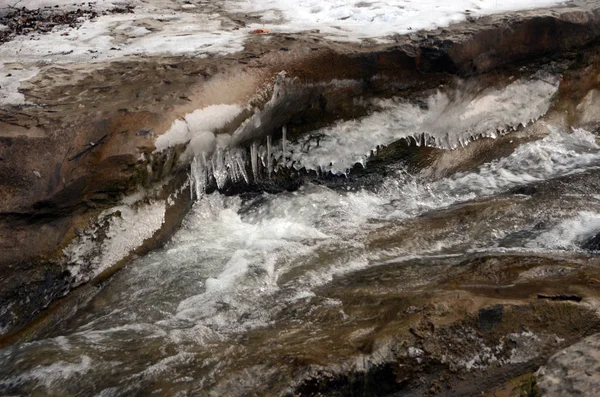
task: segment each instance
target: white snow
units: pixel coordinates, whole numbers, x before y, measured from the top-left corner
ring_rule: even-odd
[[[139,8],[135,13],[115,14],[101,16],[93,20],[87,20],[78,28],[56,28],[49,34],[32,34],[25,36],[19,36],[0,46],[0,58],[5,63],[22,61],[37,62],[41,64],[55,64],[84,63],[108,60],[137,55],[179,55],[184,54],[202,57],[210,54],[223,55],[243,50],[244,31],[223,30],[221,16],[212,14],[194,14],[175,11]]]
[[[86,0],[0,0],[0,9],[5,7],[20,8],[26,8],[32,10],[42,8],[59,6],[62,9],[68,9],[87,8],[89,0],[85,1]],[[93,0],[92,3],[94,9],[101,10],[113,8],[117,6],[121,6],[132,2],[125,0]]]
[[[106,236],[103,240],[99,237],[101,233],[100,227],[92,227],[84,233],[81,237],[70,244],[63,252],[71,265],[69,270],[75,278],[75,284],[91,279],[117,263],[138,247],[142,245],[144,241],[152,236],[163,224],[166,211],[166,202],[159,201],[135,208],[125,205],[115,207],[105,212],[98,217],[99,221],[106,220],[109,227],[105,230]]]
[[[168,131],[158,137],[155,143],[156,151],[160,152],[171,146],[192,142],[193,146],[192,150],[195,155],[204,152],[210,154],[214,148],[216,142],[211,143],[215,138],[213,134],[219,129],[224,127],[241,113],[244,108],[236,104],[221,104],[219,105],[211,105],[188,114],[181,119],[176,120]],[[211,140],[208,134],[213,135]],[[223,138],[219,140],[223,143]]]
[[[326,38],[341,41],[359,41],[363,39],[386,41],[388,36],[447,25],[464,20],[468,15],[479,16],[508,11],[538,8],[564,3],[560,0],[458,0],[442,2],[435,0],[391,0],[381,1],[335,0],[325,1],[309,0],[301,2],[294,0],[219,0],[193,8],[182,0],[130,0],[126,1],[97,0],[92,7],[97,10],[130,4],[136,7],[133,13],[103,15],[84,22],[79,28],[57,27],[50,33],[19,36],[0,46],[0,105],[24,105],[22,95],[17,92],[20,77],[7,77],[3,71],[13,64],[20,64],[23,74],[30,77],[36,74],[37,68],[47,65],[85,63],[114,60],[126,57],[169,55],[184,55],[197,57],[220,56],[242,51],[249,32],[257,28],[267,28],[274,32],[287,32],[318,31]],[[72,8],[79,3],[68,0],[0,0],[0,8],[5,9],[10,6],[31,8],[59,6],[63,8]],[[239,23],[234,21],[233,13],[260,17],[262,22],[240,27]]]
[[[130,57],[165,55],[185,55],[199,57],[214,55],[220,56],[241,51],[248,29],[235,30],[228,19],[218,14],[207,12],[192,13],[165,8],[158,8],[136,1],[135,13],[109,14],[85,21],[77,28],[55,27],[52,32],[44,34],[35,33],[23,36],[18,36],[6,43],[0,45],[0,106],[11,105],[24,105],[24,100],[18,89],[21,80],[35,76],[41,67],[54,65],[81,64],[115,60]],[[42,0],[40,4],[68,4],[57,0]],[[5,70],[21,69],[21,73],[8,76]],[[18,6],[27,5],[34,9],[34,0]],[[104,8],[110,8],[107,2],[102,2]]]
[[[21,82],[27,80],[36,76],[39,71],[38,67],[28,67],[24,69],[17,64],[9,65],[0,63],[0,106],[11,105],[23,105],[27,103],[23,94],[18,91]]]
[[[288,32],[317,31],[329,38],[337,40],[358,40],[368,38],[380,38],[397,34],[404,34],[418,30],[427,30],[445,26],[465,20],[468,15],[475,17],[497,13],[546,7],[565,2],[553,0],[454,0],[450,1],[428,0],[332,0],[328,1],[318,0],[266,0],[260,1],[238,0],[228,0],[226,4],[227,9],[260,17],[262,24],[252,24],[252,28],[267,28],[275,32],[283,31]]]

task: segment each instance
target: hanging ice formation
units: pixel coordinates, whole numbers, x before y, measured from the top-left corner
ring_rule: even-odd
[[[271,178],[281,168],[298,170],[305,169],[320,173],[347,174],[355,164],[366,165],[376,149],[403,139],[412,145],[451,149],[463,147],[475,140],[483,138],[495,138],[521,126],[525,126],[547,113],[560,82],[557,76],[537,75],[531,78],[516,80],[502,89],[491,87],[481,90],[457,90],[450,92],[439,92],[428,97],[424,104],[395,99],[374,101],[379,110],[361,118],[342,121],[304,135],[288,143],[286,126],[281,130],[281,145],[273,145],[273,137],[261,135],[276,119],[274,115],[285,109],[297,92],[293,82],[282,72],[277,76],[271,98],[260,111],[256,112],[233,133],[226,149],[207,150],[200,157],[198,151],[193,162],[191,176],[196,196],[201,196],[208,186],[214,183],[218,188],[222,188],[230,181],[234,183],[243,180],[249,184],[248,173],[254,182],[264,177]],[[212,146],[212,140],[203,135],[196,138],[202,150]],[[246,145],[247,149],[233,148]]]
[[[286,147],[286,128],[284,127],[282,132],[281,147],[274,147],[272,136],[267,136],[264,146],[255,141],[251,144],[249,148],[217,147],[210,153],[203,152],[194,156],[190,166],[190,171],[189,175],[193,197],[198,198],[202,197],[208,188],[212,185],[219,189],[223,189],[228,183],[237,183],[242,182],[247,184],[259,181],[262,177],[272,178],[274,172],[277,172],[278,165],[284,163],[283,159]]]
[[[195,198],[199,198],[203,196],[209,186],[213,183],[220,189],[224,188],[228,182],[235,183],[242,182],[249,183],[250,181],[246,171],[246,154],[244,149],[236,148],[232,149],[228,148],[227,149],[217,148],[210,157],[203,153],[202,156],[195,156],[191,164],[190,178],[192,194]]]

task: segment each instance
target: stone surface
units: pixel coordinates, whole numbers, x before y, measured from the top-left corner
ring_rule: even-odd
[[[480,309],[478,313],[478,328],[482,331],[491,331],[501,322],[504,310],[504,306],[499,304],[489,307]]]
[[[315,299],[299,301],[281,312],[272,326],[250,331],[230,353],[218,348],[211,351],[212,357],[231,364],[215,378],[214,383],[202,385],[203,389],[218,395],[244,395],[249,389],[258,395],[339,396],[476,396],[503,382],[536,369],[555,351],[598,331],[600,323],[596,306],[537,300],[533,291],[561,291],[567,283],[571,288],[589,291],[588,299],[595,302],[595,285],[589,285],[585,278],[597,271],[597,261],[581,262],[570,276],[560,279],[541,277],[533,281],[519,276],[523,273],[541,267],[561,267],[575,262],[539,256],[476,256],[456,266],[447,258],[431,263],[426,259],[377,266],[340,277],[317,289]],[[492,313],[494,328],[487,332],[480,331],[482,313]],[[497,321],[502,306],[502,321]]]
[[[542,395],[550,397],[564,397],[587,396],[591,397],[600,395],[600,334],[595,334],[557,353],[550,358],[546,365],[539,369],[537,373],[537,382]]]

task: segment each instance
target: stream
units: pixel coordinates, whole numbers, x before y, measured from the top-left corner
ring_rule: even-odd
[[[372,184],[307,182],[295,191],[233,195],[204,191],[211,178],[221,177],[226,163],[240,158],[221,153],[209,168],[207,158],[197,153],[190,173],[195,203],[180,228],[164,247],[136,259],[110,279],[92,300],[43,338],[7,347],[0,351],[0,395],[112,397],[139,395],[200,396],[292,395],[314,366],[361,365],[346,341],[374,331],[389,319],[369,316],[381,305],[356,298],[364,288],[384,296],[390,292],[419,294],[472,258],[489,257],[498,258],[536,256],[585,260],[594,257],[588,242],[600,232],[600,193],[594,184],[600,170],[600,147],[594,134],[584,129],[568,129],[539,118],[551,107],[558,79],[538,76],[529,82],[516,82],[506,87],[475,91],[474,95],[433,95],[417,105],[393,99],[377,103],[379,108],[361,119],[344,121],[318,131],[319,143],[309,135],[287,141],[285,135],[245,152],[243,160],[251,166],[262,161],[264,177],[289,169],[351,175],[356,162],[369,169],[369,156],[380,148],[406,138],[415,152],[426,146],[436,148],[424,167],[416,169],[399,161],[387,166],[385,175]],[[237,174],[235,181],[249,178],[240,167],[229,166]],[[447,165],[467,162],[459,171]],[[385,280],[388,275],[396,280],[392,285]]]

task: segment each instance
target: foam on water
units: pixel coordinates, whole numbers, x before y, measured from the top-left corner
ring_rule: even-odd
[[[596,143],[595,136],[589,132],[578,128],[571,133],[564,133],[551,126],[547,127],[552,131],[548,136],[540,140],[519,146],[510,156],[494,161],[483,166],[476,172],[461,173],[449,179],[444,179],[439,182],[443,191],[465,192],[470,191],[478,195],[489,195],[508,188],[548,179],[580,171],[592,166],[597,166],[600,162],[600,146]]]
[[[47,365],[40,365],[28,371],[8,379],[0,379],[0,390],[10,384],[20,384],[29,381],[34,381],[39,383],[48,389],[55,384],[64,382],[69,379],[78,376],[82,376],[89,372],[92,367],[92,361],[89,356],[84,355],[79,358],[80,362],[70,362],[60,361]]]
[[[363,241],[371,226],[383,221],[413,217],[431,209],[442,208],[454,203],[501,192],[512,187],[580,171],[600,163],[600,150],[593,135],[583,130],[565,133],[552,129],[551,133],[543,139],[521,145],[509,156],[484,165],[472,172],[461,173],[438,181],[426,182],[401,171],[386,180],[382,187],[376,191],[339,192],[320,186],[306,186],[297,192],[272,196],[266,195],[248,209],[242,209],[238,203],[232,207],[221,196],[214,194],[201,199],[194,209],[194,214],[218,211],[211,216],[217,223],[209,223],[205,238],[223,248],[224,242],[214,232],[225,229],[227,237],[239,239],[227,243],[229,250],[223,265],[215,275],[207,278],[202,292],[179,302],[176,318],[213,324],[214,328],[226,332],[232,328],[241,329],[267,324],[271,314],[280,306],[271,301],[270,311],[242,315],[252,310],[253,305],[261,306],[273,296],[291,286],[281,285],[279,279],[292,269],[306,267],[307,271],[293,281],[293,291],[283,300],[310,292],[311,288],[329,281],[333,275],[355,270],[369,265]],[[315,258],[332,250],[345,251],[349,256],[328,257],[329,264],[312,268]],[[228,311],[219,310],[217,302],[227,302]],[[199,235],[195,227],[181,232]],[[203,217],[200,224],[207,225],[207,218]],[[248,321],[240,322],[240,317],[246,317]],[[434,246],[423,250],[435,250]]]
[[[580,246],[588,239],[600,232],[600,214],[588,211],[581,211],[575,217],[566,219],[559,222],[549,230],[541,234],[535,239],[526,245],[529,248],[539,249],[540,248],[554,250],[568,250],[575,251],[580,250]]]

